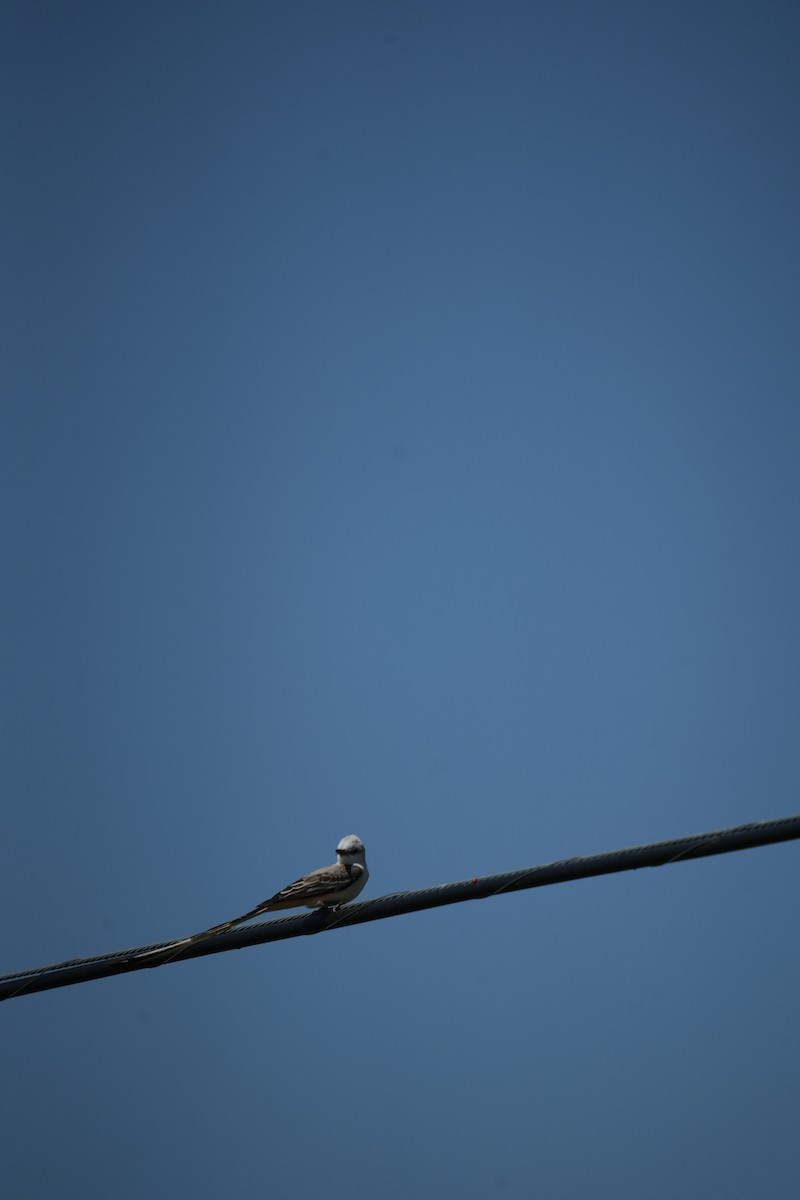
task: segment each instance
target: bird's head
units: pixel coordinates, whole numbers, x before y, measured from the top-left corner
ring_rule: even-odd
[[[363,864],[365,860],[365,848],[360,838],[355,835],[347,835],[340,840],[337,849],[337,858],[339,862],[345,864],[359,862]]]

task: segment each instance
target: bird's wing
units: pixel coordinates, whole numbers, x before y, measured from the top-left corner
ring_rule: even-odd
[[[346,865],[337,863],[330,866],[317,869],[288,885],[252,912],[253,916],[271,909],[279,904],[287,907],[300,905],[316,899],[322,899],[327,895],[334,895],[353,882],[353,875]]]

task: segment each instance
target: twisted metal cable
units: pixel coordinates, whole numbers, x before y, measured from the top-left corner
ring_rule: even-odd
[[[414,891],[391,894],[335,910],[321,909],[310,914],[276,919],[235,929],[182,948],[174,940],[43,966],[0,976],[0,1001],[22,995],[198,957],[299,936],[306,936],[469,900],[481,899],[506,893],[646,867],[656,867],[800,838],[800,814],[790,817],[754,823],[588,856],[577,857],[505,873],[473,878]]]

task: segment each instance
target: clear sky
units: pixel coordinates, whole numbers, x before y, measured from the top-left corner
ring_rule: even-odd
[[[1,972],[188,934],[250,907],[309,868],[330,862],[340,836],[357,832],[368,846],[368,897],[800,810],[800,154],[800,6],[792,2],[462,0],[68,3],[6,0],[0,11],[3,161],[2,706]],[[3,1006],[0,1189],[9,1199],[367,1195],[381,1199],[506,1196],[796,1200],[800,1084],[799,845],[523,893],[18,999]]]

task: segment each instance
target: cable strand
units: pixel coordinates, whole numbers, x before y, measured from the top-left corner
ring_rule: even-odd
[[[496,875],[471,878],[415,891],[396,893],[335,909],[318,909],[313,914],[279,918],[251,925],[240,925],[247,916],[218,925],[190,937],[19,971],[0,976],[0,1000],[196,957],[299,936],[309,936],[341,928],[474,899],[482,899],[522,890],[642,868],[661,866],[800,838],[800,814],[597,854],[567,859]]]

